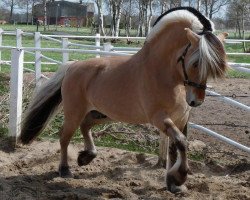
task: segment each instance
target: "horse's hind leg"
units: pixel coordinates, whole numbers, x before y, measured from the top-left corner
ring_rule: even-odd
[[[88,113],[85,118],[82,122],[80,126],[81,132],[84,138],[84,151],[80,151],[78,157],[78,165],[81,166],[89,164],[92,160],[96,157],[97,153],[94,143],[92,135],[90,131],[89,130],[95,125],[100,124],[111,121],[108,117],[96,111],[92,111]]]
[[[66,96],[63,102],[64,112],[64,123],[62,128],[60,132],[60,138],[61,154],[61,158],[59,168],[59,175],[62,177],[72,177],[72,175],[69,168],[68,161],[68,147],[70,140],[72,137],[74,133],[79,126],[82,120],[86,114],[86,111],[84,106],[84,102],[82,101],[77,100],[77,98],[67,99],[67,97]],[[67,102],[65,101],[70,100]]]
[[[70,140],[72,137],[74,133],[79,126],[83,116],[76,116],[72,115],[70,120],[66,119],[65,120],[62,128],[60,132],[60,136],[61,154],[61,158],[59,168],[59,175],[62,177],[72,177],[72,175],[69,168],[68,161],[68,147]]]

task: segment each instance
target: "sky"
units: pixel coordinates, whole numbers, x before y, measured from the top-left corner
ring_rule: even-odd
[[[223,7],[223,9],[222,7],[220,12],[215,14],[215,17],[219,17],[218,16],[220,17],[225,15],[226,6]],[[25,13],[26,11],[26,9],[21,9],[15,8],[15,12],[20,12]],[[79,2],[79,0],[67,0],[65,1],[75,2]],[[83,0],[83,2],[94,2],[94,0]],[[97,10],[97,8],[95,4],[95,13]],[[0,5],[2,5],[2,1],[0,0]],[[58,0],[54,0],[56,1]]]

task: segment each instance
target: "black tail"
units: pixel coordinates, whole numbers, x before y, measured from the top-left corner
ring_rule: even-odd
[[[19,140],[20,140],[22,144],[27,144],[31,142],[34,139],[42,132],[45,127],[47,123],[46,123],[50,117],[55,111],[60,103],[62,99],[61,94],[61,89],[57,90],[55,94],[49,98],[40,106],[34,109],[32,109],[32,111],[28,113],[23,124],[20,137]]]
[[[61,85],[66,72],[71,63],[68,63],[60,68],[56,74],[37,92],[28,109],[22,123],[22,128],[21,133],[19,137],[19,141],[23,144],[28,144],[40,134],[46,126],[48,121],[53,115],[57,109],[62,100],[61,91]]]

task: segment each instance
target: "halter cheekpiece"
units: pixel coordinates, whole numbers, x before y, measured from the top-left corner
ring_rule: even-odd
[[[177,63],[180,62],[182,63],[182,67],[185,80],[184,79],[184,84],[185,86],[188,85],[199,89],[206,90],[207,86],[205,85],[196,83],[189,80],[186,70],[185,63],[185,57],[187,53],[189,48],[190,48],[191,44],[190,42],[187,47],[185,49],[182,55],[178,58]]]

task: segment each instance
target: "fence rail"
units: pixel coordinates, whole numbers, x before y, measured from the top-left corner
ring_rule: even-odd
[[[25,33],[20,30],[16,30],[16,32],[7,32],[0,29],[0,65],[1,63],[1,50],[11,50],[11,61],[2,61],[6,63],[11,63],[11,89],[10,93],[11,99],[9,122],[9,133],[15,140],[20,132],[20,127],[22,108],[22,81],[24,64],[30,62],[24,62],[23,57],[24,53],[29,53],[35,56],[35,62],[31,62],[35,64],[35,70],[27,69],[35,73],[36,80],[36,84],[40,86],[40,81],[41,77],[48,78],[41,74],[41,67],[42,64],[41,59],[43,58],[53,63],[59,64],[67,62],[69,59],[69,53],[77,52],[82,53],[94,54],[98,57],[101,55],[107,56],[112,55],[131,55],[140,50],[140,48],[114,47],[110,44],[104,44],[101,47],[101,39],[128,39],[145,40],[145,38],[131,37],[103,37],[98,34],[95,36],[80,36],[58,35],[43,35],[39,33]],[[229,144],[236,146],[236,147],[249,153],[250,152],[249,148],[223,136],[202,126],[190,123],[190,127],[201,130],[206,133],[212,136],[220,139]],[[206,92],[215,96],[220,100],[238,107],[245,110],[246,112],[250,112],[250,107],[232,99],[221,95],[215,92],[206,90]],[[16,35],[16,46],[2,46],[2,34],[11,35]],[[95,39],[95,45],[85,45],[73,43],[68,41],[69,38]],[[41,48],[41,42],[42,38],[56,42],[62,45],[62,48]],[[34,36],[35,47],[22,47],[22,35]],[[249,73],[250,69],[246,67],[250,66],[249,63],[229,63],[235,69]],[[57,52],[62,53],[62,61],[59,61],[41,54],[45,51],[48,52]],[[242,55],[249,56],[250,53],[227,53],[230,55]],[[72,46],[90,49],[94,49],[96,50],[76,49],[68,48]],[[231,42],[250,42],[250,40],[233,40]],[[225,40],[229,43],[231,40]],[[60,40],[54,38],[62,38]]]

